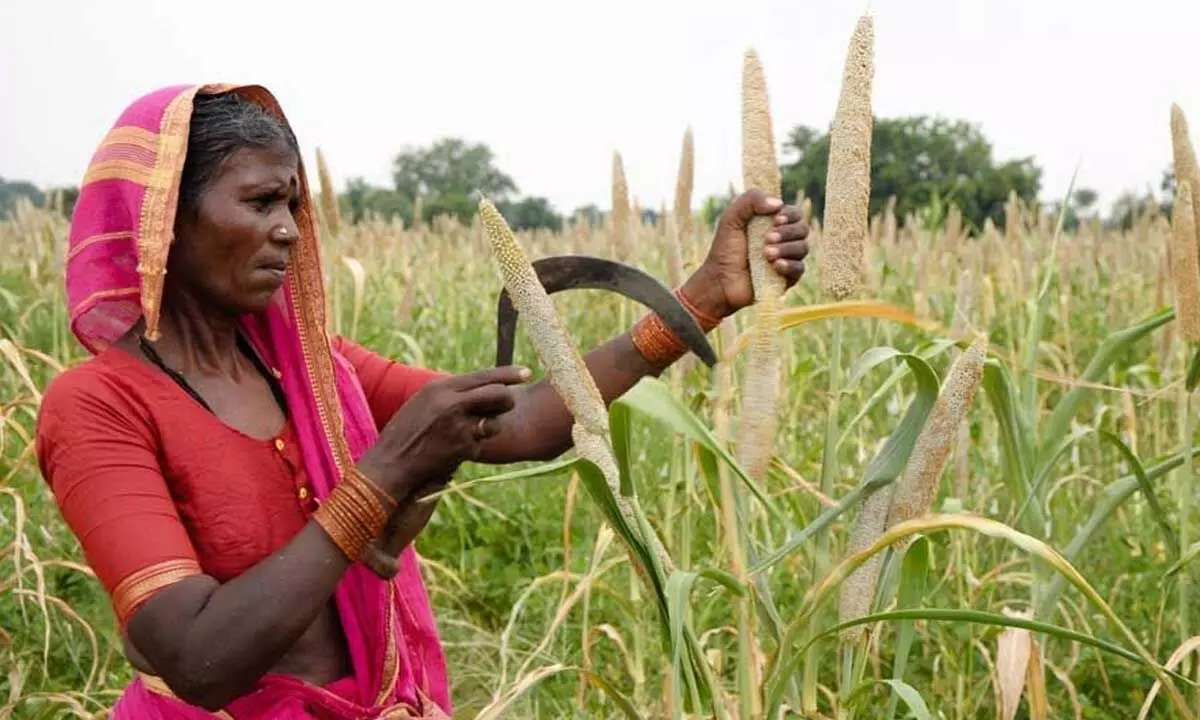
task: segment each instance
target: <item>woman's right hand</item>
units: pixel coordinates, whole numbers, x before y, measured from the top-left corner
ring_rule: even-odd
[[[480,442],[494,435],[499,429],[495,417],[511,410],[515,404],[511,386],[526,382],[532,374],[526,367],[505,366],[441,379],[427,383],[401,407],[382,430],[376,443],[361,457],[358,466],[363,473],[399,502],[405,501],[412,492],[430,484],[445,483],[462,462],[475,459],[478,455]]]

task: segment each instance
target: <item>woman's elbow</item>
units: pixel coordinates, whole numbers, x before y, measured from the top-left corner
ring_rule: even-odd
[[[180,700],[213,713],[219,712],[251,688],[241,686],[245,683],[235,683],[224,680],[206,679],[203,672],[180,671],[162,679],[167,686]]]
[[[234,670],[227,662],[202,651],[197,652],[194,648],[190,651],[184,651],[162,664],[160,677],[176,696],[185,702],[212,712],[219,711],[252,689],[257,678],[249,677],[247,673]]]

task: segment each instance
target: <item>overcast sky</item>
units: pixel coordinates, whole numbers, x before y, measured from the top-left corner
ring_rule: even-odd
[[[321,0],[310,4],[215,0],[196,2],[58,0],[54,2],[6,2],[0,32],[0,177],[50,184],[78,184],[93,149],[127,103],[147,91],[166,84],[223,81],[264,83],[279,97],[310,161],[317,146],[323,148],[338,186],[352,175],[387,184],[390,160],[399,149],[452,135],[487,143],[523,193],[548,196],[561,212],[589,202],[608,207],[612,150],[622,152],[632,192],[645,207],[671,198],[683,130],[691,124],[697,147],[696,198],[739,181],[739,84],[742,52],[753,45],[763,57],[778,141],[797,123],[824,128],[833,115],[848,38],[858,15],[869,8],[876,25],[875,114],[939,114],[980,123],[1000,159],[1033,154],[1044,169],[1044,197],[1060,196],[1079,162],[1081,185],[1096,188],[1106,206],[1121,190],[1156,186],[1170,160],[1169,105],[1177,101],[1189,115],[1200,142],[1200,8],[1198,0],[881,0],[686,0],[367,2]]]

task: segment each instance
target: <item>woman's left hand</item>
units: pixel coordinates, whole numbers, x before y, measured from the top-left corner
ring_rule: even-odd
[[[754,302],[748,257],[747,229],[754,216],[772,217],[772,230],[768,233],[763,251],[772,269],[785,279],[785,287],[790,288],[801,278],[805,270],[804,262],[809,250],[807,240],[810,228],[803,221],[801,208],[784,204],[778,199],[768,198],[760,189],[752,188],[734,200],[722,215],[717,225],[714,238],[704,262],[687,281],[683,289],[684,294],[702,311],[715,317],[725,317]]]

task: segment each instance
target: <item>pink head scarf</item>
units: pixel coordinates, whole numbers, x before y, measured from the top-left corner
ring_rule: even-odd
[[[261,86],[206,85],[166,87],[143,96],[126,109],[101,143],[86,171],[72,221],[65,277],[72,332],[92,354],[100,352],[145,317],[148,337],[155,340],[167,258],[170,247],[195,94],[237,91],[287,123],[274,97]],[[333,596],[350,646],[354,687],[319,688],[290,677],[271,675],[262,678],[254,691],[228,706],[224,715],[237,718],[436,718],[452,712],[445,662],[414,550],[409,546],[399,558],[400,572],[389,582],[357,562],[346,573]],[[243,329],[261,354],[276,367],[285,368],[282,383],[316,497],[326,498],[343,473],[376,439],[376,429],[363,392],[348,362],[332,350],[325,323],[325,303],[318,234],[303,163],[299,167],[302,203],[295,220],[301,236],[294,248],[285,284],[266,313],[243,319]],[[178,700],[155,678],[138,678],[113,709],[112,718],[196,718],[213,716]]]

